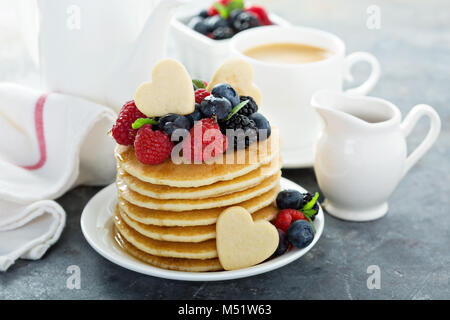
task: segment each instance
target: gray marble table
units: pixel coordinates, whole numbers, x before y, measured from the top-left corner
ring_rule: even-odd
[[[379,58],[383,71],[381,80],[371,94],[393,101],[405,115],[416,103],[428,103],[437,110],[442,120],[442,132],[435,146],[410,172],[400,184],[390,199],[390,212],[383,219],[369,223],[354,223],[344,222],[327,215],[324,234],[316,246],[304,257],[278,270],[250,278],[232,281],[211,283],[193,283],[164,280],[138,274],[115,265],[98,255],[88,244],[82,235],[79,222],[82,210],[87,202],[100,188],[82,187],[69,192],[57,201],[66,209],[68,216],[67,226],[59,242],[39,262],[19,261],[6,273],[0,275],[0,299],[250,299],[450,299],[450,293],[450,160],[450,2],[443,0],[413,0],[407,1],[381,0],[373,1],[303,0],[265,0],[271,9],[296,24],[320,28],[333,32],[343,38],[350,52],[362,50],[371,52]],[[283,175],[312,191],[318,189],[313,169],[284,170]],[[78,265],[81,271],[81,290],[71,290],[66,287],[67,275],[66,270],[69,265]],[[367,289],[367,268],[372,265],[379,266],[381,274],[381,289]],[[377,5],[380,10],[381,24],[379,29],[368,29],[366,23],[368,18],[367,7]],[[414,148],[425,135],[428,126],[424,120],[410,138],[407,147]],[[364,79],[368,72],[367,66],[356,66],[356,81]]]

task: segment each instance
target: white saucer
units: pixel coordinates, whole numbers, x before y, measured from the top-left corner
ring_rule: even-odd
[[[112,262],[117,264],[125,268],[144,274],[167,279],[191,281],[214,281],[227,280],[248,277],[267,272],[281,267],[299,258],[308,252],[316,243],[322,234],[324,226],[324,215],[321,208],[314,222],[316,233],[314,240],[309,246],[303,249],[293,249],[283,255],[252,267],[233,271],[205,272],[187,272],[167,270],[151,266],[140,261],[129,255],[117,246],[114,241],[112,235],[112,230],[113,224],[112,219],[113,211],[117,197],[115,184],[111,184],[103,189],[90,200],[83,211],[81,218],[81,228],[84,235],[89,244],[101,255]],[[282,189],[295,189],[301,192],[307,192],[302,187],[284,178],[281,178],[281,185]]]

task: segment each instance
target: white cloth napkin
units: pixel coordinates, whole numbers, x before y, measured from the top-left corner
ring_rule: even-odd
[[[46,94],[14,84],[0,83],[0,271],[6,271],[18,258],[31,259],[40,259],[51,245],[57,241],[65,225],[66,215],[64,209],[52,199],[58,198],[70,189],[79,185],[105,185],[111,183],[115,177],[114,143],[112,138],[107,135],[116,116],[114,112],[103,106],[76,97],[55,93]]]

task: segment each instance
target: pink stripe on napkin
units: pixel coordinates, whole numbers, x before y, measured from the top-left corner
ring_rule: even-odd
[[[43,113],[44,108],[45,104],[48,94],[46,93],[40,96],[36,103],[34,116],[35,120],[35,126],[37,139],[39,147],[40,157],[39,161],[36,164],[28,166],[22,166],[22,168],[29,170],[35,170],[39,169],[45,165],[47,159],[46,144],[44,132]]]

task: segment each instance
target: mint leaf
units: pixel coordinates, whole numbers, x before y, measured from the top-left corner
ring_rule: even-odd
[[[159,122],[151,118],[139,118],[132,124],[132,128],[136,130],[147,124],[155,125],[159,124],[157,123]]]
[[[316,234],[316,230],[313,222],[310,217],[306,216],[306,217],[308,221],[311,225],[313,229],[314,233],[314,236]]]
[[[313,209],[309,209],[307,210],[303,210],[302,213],[306,216],[311,217],[317,213],[317,211]]]
[[[319,194],[317,191],[314,196],[302,209],[304,210],[308,210],[313,208],[319,196]]]
[[[245,100],[247,101],[244,101],[235,106],[229,114],[227,118],[224,120],[226,121],[230,119],[243,107],[248,103],[249,103],[250,100]]]
[[[202,88],[202,89],[206,88],[204,81],[197,79],[193,79],[192,81],[195,86],[199,89]]]
[[[215,3],[212,5],[216,8],[220,15],[223,19],[227,19],[228,17],[229,12],[225,6],[220,3]]]
[[[226,8],[228,12],[229,15],[233,10],[238,9],[244,9],[244,0],[232,0],[227,4]]]

